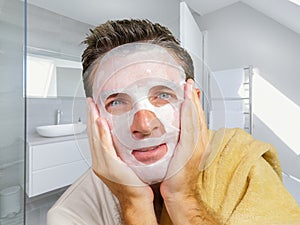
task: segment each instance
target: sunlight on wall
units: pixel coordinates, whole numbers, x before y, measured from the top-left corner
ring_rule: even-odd
[[[300,6],[300,0],[288,0],[291,2],[299,6]]]
[[[300,155],[299,128],[300,128],[300,107],[283,94],[277,89],[267,81],[263,78],[255,71],[253,78],[253,113],[269,127],[286,145],[298,155]]]

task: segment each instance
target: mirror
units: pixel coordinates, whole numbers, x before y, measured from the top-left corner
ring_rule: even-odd
[[[85,97],[84,90],[82,82],[82,67],[81,62],[73,60],[33,54],[27,54],[27,97],[38,98],[76,97]]]

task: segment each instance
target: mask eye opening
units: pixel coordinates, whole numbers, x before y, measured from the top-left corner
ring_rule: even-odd
[[[162,85],[158,85],[153,87],[149,90],[148,96],[149,102],[153,105],[157,107],[159,107],[163,106],[167,104],[173,104],[177,102],[178,100],[178,98],[176,92],[170,88],[166,86]]]
[[[128,94],[124,93],[113,93],[106,98],[104,102],[104,105],[107,112],[113,115],[120,115],[124,113],[129,112],[133,107],[133,101],[131,97]]]

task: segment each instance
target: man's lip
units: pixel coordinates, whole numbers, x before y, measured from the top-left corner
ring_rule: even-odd
[[[165,143],[157,146],[146,147],[148,148],[146,148],[136,149],[132,151],[133,156],[139,161],[145,164],[151,164],[159,160],[167,153],[168,149],[166,144]]]

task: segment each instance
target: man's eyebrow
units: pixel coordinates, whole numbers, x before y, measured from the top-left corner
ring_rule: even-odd
[[[170,87],[163,85],[159,85],[152,87],[149,91],[165,90],[174,92],[174,90]]]
[[[122,92],[118,89],[109,89],[111,90],[107,90],[100,93],[101,98],[104,98],[105,99],[110,96],[114,94],[124,93]]]
[[[115,93],[113,94],[109,95],[108,94],[107,99],[109,98],[113,98],[119,95],[121,93]]]

